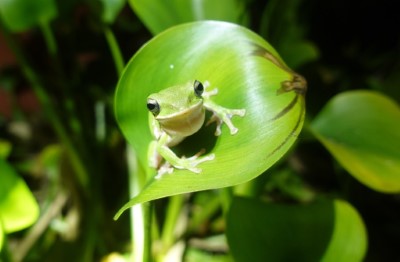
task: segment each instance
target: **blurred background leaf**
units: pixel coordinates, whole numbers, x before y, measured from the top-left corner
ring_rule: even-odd
[[[311,125],[312,129],[320,141],[331,153],[346,170],[361,182],[375,190],[388,193],[400,193],[400,108],[396,102],[385,96],[379,93],[365,90],[359,90],[344,92],[334,97],[324,108],[313,121]]]
[[[0,217],[3,228],[6,233],[10,233],[15,232],[30,226],[36,221],[39,215],[39,207],[33,195],[23,180],[18,175],[11,166],[1,159],[0,160],[0,172],[1,176],[0,191]]]
[[[37,0],[33,1],[27,0],[2,0],[0,3],[0,14],[3,20],[6,25],[11,31],[18,32],[24,31],[36,26],[43,24],[48,23],[52,20],[57,16],[57,9],[56,4],[54,0]]]
[[[366,251],[367,241],[365,227],[360,216],[354,208],[345,201],[322,199],[312,203],[299,205],[291,204],[268,203],[237,197],[233,201],[227,217],[227,237],[235,262],[248,261],[251,256],[251,261],[362,261]]]
[[[12,147],[11,143],[5,140],[0,139],[0,159],[6,159],[9,155],[11,151]]]
[[[102,18],[103,22],[110,24],[111,24],[114,22],[122,8],[123,8],[126,2],[126,0],[99,0],[102,2],[103,6]]]
[[[212,0],[198,0],[194,1],[178,0],[172,0],[167,2],[162,0],[129,0],[129,2],[135,12],[141,19],[153,35],[157,34],[172,26],[183,23],[202,20],[216,20],[236,23],[245,25],[247,20],[244,1],[230,0],[220,0],[216,1]]]

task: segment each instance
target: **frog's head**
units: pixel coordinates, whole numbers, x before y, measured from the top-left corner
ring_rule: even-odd
[[[203,107],[203,100],[202,96],[204,89],[203,85],[200,81],[196,80],[194,82],[190,82],[183,85],[172,86],[157,93],[151,94],[147,99],[147,108],[153,115],[155,119],[159,122],[160,126],[164,131],[173,136],[189,136],[198,131],[204,123],[205,115],[205,111]]]

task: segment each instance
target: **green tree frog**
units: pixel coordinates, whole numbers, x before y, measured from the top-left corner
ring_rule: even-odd
[[[150,143],[149,148],[149,166],[158,169],[156,178],[160,178],[163,174],[172,173],[174,168],[181,169],[186,169],[199,174],[202,170],[196,166],[203,162],[213,160],[216,156],[212,154],[200,156],[204,152],[202,151],[189,158],[179,157],[169,148],[178,144],[185,138],[197,132],[203,125],[205,121],[205,109],[214,112],[207,124],[216,121],[218,125],[214,134],[218,137],[221,133],[221,126],[224,122],[228,127],[231,135],[237,134],[238,130],[232,123],[231,118],[236,115],[243,117],[245,114],[245,109],[227,109],[213,102],[210,97],[218,93],[217,87],[207,93],[205,89],[209,86],[208,80],[203,85],[200,81],[196,80],[182,85],[173,86],[156,93],[150,95],[147,99],[147,107],[149,111],[149,122],[150,128],[155,140]],[[166,161],[162,164],[163,159]]]

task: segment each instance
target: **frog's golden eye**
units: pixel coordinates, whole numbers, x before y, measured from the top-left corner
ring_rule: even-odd
[[[157,116],[160,112],[160,107],[159,103],[154,99],[150,98],[147,101],[147,107],[150,112],[155,116]]]
[[[196,80],[195,79],[194,86],[194,91],[197,97],[201,97],[204,91],[204,87],[202,83],[200,81]]]

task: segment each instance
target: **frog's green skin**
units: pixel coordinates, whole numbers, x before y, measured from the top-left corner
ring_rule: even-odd
[[[155,139],[149,146],[149,163],[151,167],[158,169],[158,173],[157,178],[166,173],[171,173],[173,168],[186,169],[199,174],[202,170],[196,166],[200,163],[214,159],[214,154],[210,154],[205,156],[200,157],[201,152],[189,158],[180,158],[169,148],[180,143],[184,138],[197,132],[203,126],[205,119],[205,109],[214,112],[209,122],[217,121],[217,127],[215,135],[221,135],[221,124],[226,123],[232,135],[236,134],[238,130],[231,121],[232,116],[237,115],[243,117],[245,114],[245,109],[228,109],[218,105],[210,100],[210,96],[218,94],[217,88],[207,93],[205,90],[209,84],[206,81],[204,85],[200,82],[196,80],[182,85],[173,86],[156,93],[150,95],[147,100],[147,106],[150,112],[149,117],[150,128],[153,134]],[[165,165],[160,166],[163,157],[166,160]]]

